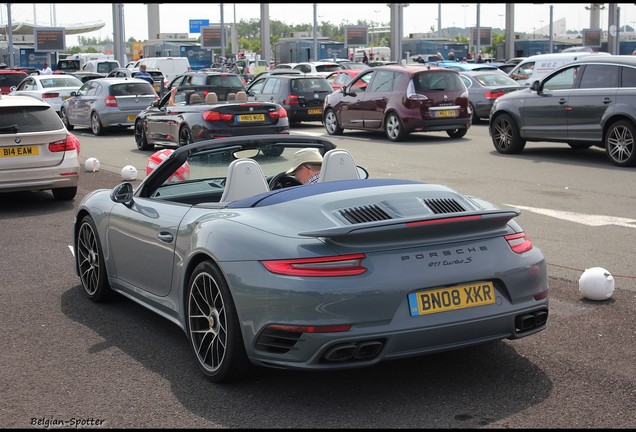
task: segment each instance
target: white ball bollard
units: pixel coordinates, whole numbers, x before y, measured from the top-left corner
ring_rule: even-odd
[[[579,280],[579,290],[584,297],[590,300],[595,300],[599,301],[608,299],[613,295],[615,284],[614,279],[610,272],[603,268],[599,267],[593,267],[584,271]]]
[[[85,170],[88,172],[94,172],[99,171],[100,167],[100,163],[99,160],[93,157],[89,157],[85,162]]]
[[[121,175],[122,179],[125,180],[129,181],[134,180],[137,178],[138,173],[137,169],[133,166],[131,165],[127,165],[122,168]]]

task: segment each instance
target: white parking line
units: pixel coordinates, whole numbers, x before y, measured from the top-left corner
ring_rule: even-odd
[[[503,204],[510,207],[514,207],[536,213],[560,219],[578,223],[590,226],[599,226],[614,225],[632,228],[636,228],[636,220],[626,218],[601,215],[593,215],[557,210],[540,208],[528,207],[511,204]]]

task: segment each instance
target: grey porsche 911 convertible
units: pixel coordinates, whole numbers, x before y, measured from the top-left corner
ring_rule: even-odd
[[[331,370],[370,366],[383,361],[450,350],[495,341],[530,336],[546,329],[548,313],[548,284],[545,258],[516,221],[519,209],[503,208],[481,198],[465,195],[444,185],[397,179],[373,178],[355,162],[350,152],[323,138],[282,135],[254,135],[196,142],[176,149],[135,187],[129,182],[87,194],[78,206],[73,227],[75,270],[89,299],[99,302],[118,292],[173,322],[185,332],[203,374],[216,383],[244,379],[263,366],[300,370]],[[287,173],[296,150],[315,147],[324,156],[317,183],[302,185]]]

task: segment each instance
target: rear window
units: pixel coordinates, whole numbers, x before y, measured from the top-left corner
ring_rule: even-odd
[[[320,79],[316,78],[299,78],[292,80],[291,87],[292,91],[297,92],[304,92],[325,91],[332,92],[333,90],[325,78]]]
[[[0,87],[6,87],[17,86],[27,75],[24,73],[4,73],[0,75]]]
[[[110,72],[110,71],[119,67],[118,63],[116,62],[100,62],[98,63],[97,64],[97,72],[105,74]]]
[[[57,114],[51,107],[39,106],[33,106],[29,107],[4,107],[0,108],[0,134],[8,134],[34,132],[56,131],[64,128],[60,118]]]
[[[492,74],[476,75],[473,77],[482,85],[488,87],[507,85],[515,86],[519,84],[516,81],[508,76],[497,72],[496,74]]]
[[[63,76],[60,75],[56,76],[49,76],[51,77],[41,79],[40,82],[43,88],[68,87],[81,87],[82,83],[80,80],[72,76]]]
[[[128,83],[114,84],[110,87],[110,95],[114,96],[147,95],[155,95],[155,91],[152,85],[148,83],[140,83],[126,82]]]
[[[80,68],[80,64],[79,60],[62,60],[57,63],[57,70],[65,71],[68,70],[79,70]]]
[[[457,73],[453,73],[442,71],[437,72],[424,72],[414,75],[412,80],[416,92],[439,91],[460,91],[465,89],[465,87]]]
[[[336,65],[317,65],[316,67],[316,71],[319,72],[331,72],[343,69],[340,65],[334,64]]]
[[[206,83],[208,85],[216,87],[226,87],[240,89],[244,88],[243,82],[238,76],[234,75],[222,75],[214,76],[216,75],[207,76]],[[194,83],[194,77],[192,81]]]

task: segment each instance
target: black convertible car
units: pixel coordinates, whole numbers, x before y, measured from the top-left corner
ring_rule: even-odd
[[[263,134],[289,134],[289,122],[286,110],[280,104],[265,102],[248,102],[245,92],[239,91],[233,100],[219,101],[216,92],[208,92],[204,97],[196,91],[184,91],[176,93],[174,106],[169,104],[169,93],[151,105],[139,114],[135,122],[135,140],[139,150],[151,150],[156,145],[166,147],[179,147],[194,142],[224,137]]]

